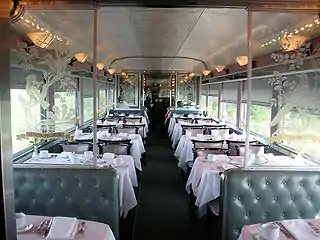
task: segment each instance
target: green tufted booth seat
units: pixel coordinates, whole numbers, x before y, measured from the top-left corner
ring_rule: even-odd
[[[119,207],[119,182],[118,177],[115,171],[111,169],[96,169],[89,167],[63,166],[34,165],[19,164],[14,166],[14,184],[16,212],[22,212],[32,215],[57,216],[78,217],[76,218],[101,222],[109,225],[117,239],[119,235],[119,218],[120,214]]]
[[[307,219],[320,217],[320,171],[291,170],[249,170],[234,169],[226,171],[223,175],[221,187],[221,200],[220,211],[222,218],[222,240],[237,240],[243,226],[253,224],[288,219]]]

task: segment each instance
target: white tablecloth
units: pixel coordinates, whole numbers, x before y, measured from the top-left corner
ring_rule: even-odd
[[[137,181],[137,177],[133,168],[132,156],[121,155],[117,157],[123,159],[124,164],[127,164],[127,166],[114,166],[114,167],[118,174],[120,179],[119,191],[120,193],[120,207],[121,213],[120,211],[121,216],[126,217],[128,211],[137,205],[137,201],[135,195],[133,187],[134,185],[138,185]],[[31,158],[23,163],[30,164],[73,164],[68,157],[60,157],[60,155],[54,156],[54,157],[41,159],[37,158]],[[86,160],[82,154],[74,154],[74,158],[80,163],[78,164],[84,164],[83,163],[92,165],[92,160]],[[114,161],[100,159],[96,162],[98,167],[103,167],[108,166],[112,163],[114,163]]]
[[[106,224],[105,224],[98,222],[88,221],[84,220],[85,224],[84,232],[76,235],[76,239],[79,240],[92,240],[90,239],[99,240],[115,240],[114,234],[113,233],[110,227]],[[33,229],[36,229],[40,224],[43,221],[49,220],[52,217],[38,216],[30,215],[26,215],[26,220],[27,224],[32,224],[34,225]],[[32,231],[27,231],[29,232],[17,234],[17,239],[20,240],[42,240],[44,239],[42,234],[35,233]]]
[[[224,136],[204,135],[204,138],[192,137],[187,136],[185,135],[181,136],[181,137],[175,152],[174,155],[179,160],[178,165],[182,170],[187,171],[187,168],[186,163],[189,161],[193,161],[194,156],[193,153],[193,146],[192,139],[197,140],[205,140],[205,138],[213,138],[216,140],[214,141],[225,140],[243,141],[245,140],[242,135],[228,134],[230,135]],[[225,148],[229,148],[226,144]]]
[[[145,150],[141,136],[138,134],[130,134],[127,138],[131,139],[132,147],[131,145],[130,153],[134,160],[135,166],[138,170],[142,171],[141,158],[142,154],[146,151]],[[76,137],[75,136],[75,140],[92,140],[92,134],[82,134]],[[101,140],[111,140],[114,138],[119,138],[119,136],[117,135],[113,135],[110,137],[106,137],[100,136],[98,133],[98,139]]]

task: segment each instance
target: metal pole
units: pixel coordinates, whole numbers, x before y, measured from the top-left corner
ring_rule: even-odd
[[[201,100],[202,96],[202,75],[200,75],[198,81],[198,104],[196,104],[201,106],[202,104]]]
[[[116,108],[117,104],[117,97],[118,93],[117,89],[118,81],[118,77],[119,76],[115,75],[114,82],[114,95],[113,93],[114,97],[114,110]]]
[[[174,87],[175,91],[174,90],[175,94],[175,110],[177,107],[178,93],[178,85],[179,81],[178,80],[178,73],[176,70],[175,79],[175,89]]]
[[[243,82],[241,80],[239,83],[238,81],[238,85],[237,100],[237,114],[236,125],[239,129],[241,126],[242,114],[241,109],[242,111],[242,86]]]
[[[16,224],[14,215],[15,211],[14,199],[13,163],[12,158],[12,143],[11,120],[10,86],[10,81],[14,81],[12,77],[10,79],[10,34],[9,1],[0,1],[0,27],[2,36],[0,50],[0,72],[1,78],[6,80],[0,81],[0,159],[0,189],[1,211],[0,215],[1,219],[1,234],[0,232],[1,239],[17,239]]]
[[[222,84],[219,84],[218,89],[218,116],[217,116],[220,121],[221,118],[221,102]]]
[[[252,78],[251,80],[252,74],[252,9],[249,7],[247,10],[248,14],[248,18],[247,19],[248,23],[247,27],[248,27],[247,31],[248,35],[247,36],[248,46],[247,52],[248,50],[248,59],[247,74],[248,78],[247,83],[247,110],[246,115],[247,113],[246,120],[246,134],[245,149],[245,153],[244,168],[248,168],[249,152],[249,147],[250,127],[251,106],[251,100],[252,82]]]
[[[106,104],[109,105],[110,105],[109,98],[109,91],[110,85],[107,81],[106,86]]]
[[[206,88],[206,93],[205,108],[206,116],[208,116],[208,115],[209,110],[208,112],[209,105],[208,107],[209,103],[209,100],[208,102],[209,98],[209,89],[210,85],[207,85]]]
[[[84,80],[83,78],[79,78],[79,97],[78,101],[79,107],[80,123],[80,126],[83,126],[84,124]]]
[[[169,88],[168,86],[169,92],[169,99],[170,101],[169,105],[171,108],[172,104],[172,73],[167,81]]]
[[[97,76],[97,66],[96,68],[97,60],[97,7],[96,5],[94,9],[93,20],[94,27],[93,30],[93,148],[94,162],[93,160],[94,167],[97,167],[97,99],[98,101],[97,94],[97,83],[98,85]]]

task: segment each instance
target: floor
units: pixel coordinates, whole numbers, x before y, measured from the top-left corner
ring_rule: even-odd
[[[148,137],[147,150],[145,158],[147,163],[143,171],[140,184],[140,190],[138,196],[138,206],[136,210],[134,227],[133,232],[133,239],[138,240],[164,239],[168,240],[173,239],[207,239],[206,234],[206,230],[204,230],[205,223],[200,222],[194,218],[190,207],[188,195],[184,189],[185,185],[185,180],[180,170],[177,166],[177,160],[173,155],[173,150],[170,142],[165,133],[165,129],[162,121],[154,123]]]

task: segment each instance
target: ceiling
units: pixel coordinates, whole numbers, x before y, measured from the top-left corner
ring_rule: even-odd
[[[212,9],[190,8],[157,8],[101,7],[98,11],[98,35],[97,54],[98,62],[103,62],[107,67],[114,59],[131,56],[151,56],[160,58],[136,58],[117,61],[111,66],[118,71],[125,70],[177,70],[189,72],[193,71],[200,72],[205,68],[200,62],[186,59],[162,58],[160,56],[172,57],[179,56],[195,58],[203,61],[207,64],[209,69],[214,69],[214,65],[227,65],[235,63],[235,56],[246,55],[247,49],[247,12],[243,9],[234,9],[222,8]],[[28,10],[25,15],[23,20],[13,25],[14,28],[22,33],[36,31],[35,27],[23,21],[30,16],[39,25],[62,37],[63,41],[75,52],[86,52],[92,60],[93,38],[93,10],[48,10],[44,11],[34,10]],[[253,55],[258,56],[279,49],[279,45],[275,44],[262,48],[261,45],[271,40],[285,30],[289,32],[299,27],[313,22],[317,15],[309,12],[305,14],[293,12],[282,13],[278,12],[253,12]],[[319,36],[319,28],[312,28],[310,32],[302,33],[310,37]]]

